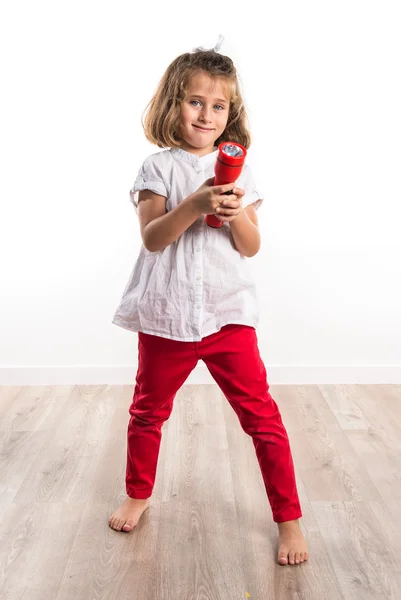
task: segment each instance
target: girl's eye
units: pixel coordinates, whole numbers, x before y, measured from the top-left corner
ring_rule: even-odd
[[[192,105],[196,105],[196,103],[200,104],[202,103],[198,100],[193,100],[189,102]],[[215,108],[217,107],[219,111],[224,110],[224,107],[221,105],[215,105],[214,109]]]

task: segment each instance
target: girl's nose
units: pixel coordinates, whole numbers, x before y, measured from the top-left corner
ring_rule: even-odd
[[[209,122],[211,121],[210,116],[210,109],[203,107],[200,117],[202,121],[206,121]]]

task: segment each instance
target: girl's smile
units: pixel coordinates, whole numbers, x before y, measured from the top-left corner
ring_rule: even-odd
[[[206,132],[213,131],[213,129],[209,129],[196,125],[193,124],[193,127],[198,130],[202,132]]]

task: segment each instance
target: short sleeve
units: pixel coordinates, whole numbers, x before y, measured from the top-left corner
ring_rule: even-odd
[[[138,209],[138,193],[143,190],[148,189],[167,198],[168,194],[163,176],[163,169],[161,164],[157,160],[157,155],[152,155],[146,159],[140,168],[136,179],[134,185],[130,191],[130,199],[136,210]]]
[[[250,205],[254,203],[255,209],[259,209],[264,200],[263,195],[259,187],[257,187],[252,173],[249,165],[245,163],[241,176],[238,182],[238,186],[244,188],[245,194],[242,200],[243,209]]]

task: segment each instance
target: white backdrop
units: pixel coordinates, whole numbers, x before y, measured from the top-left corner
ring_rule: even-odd
[[[263,248],[250,262],[258,283],[262,307],[258,336],[270,383],[361,382],[401,383],[401,303],[400,168],[401,162],[400,5],[397,1],[278,2],[257,3],[175,2],[151,3],[78,1],[60,3],[40,0],[3,4],[0,15],[1,93],[0,384],[133,383],[137,354],[137,335],[112,325],[112,319],[140,247],[139,225],[128,195],[144,157],[159,150],[145,141],[140,118],[167,65],[179,54],[198,46],[213,47],[220,32],[226,38],[220,51],[232,57],[239,72],[253,136],[248,160],[266,200],[259,212]],[[206,381],[201,367],[188,381]]]

